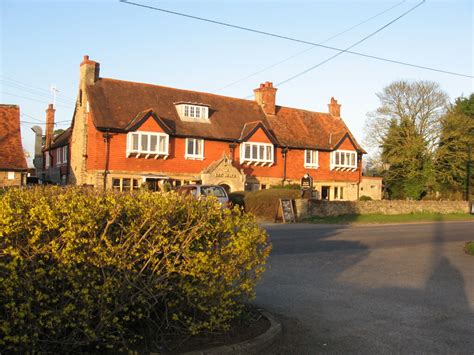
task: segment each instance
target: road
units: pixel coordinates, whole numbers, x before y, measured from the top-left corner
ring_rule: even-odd
[[[459,353],[474,354],[474,256],[466,255],[462,249],[465,241],[474,240],[474,222],[438,222],[437,223],[369,226],[337,226],[300,224],[264,226],[270,234],[273,245],[266,272],[257,288],[257,297],[254,303],[276,314],[283,324],[283,335],[265,354],[310,354],[322,352],[369,353]]]

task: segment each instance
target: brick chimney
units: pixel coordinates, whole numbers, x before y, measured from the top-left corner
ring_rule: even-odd
[[[332,97],[331,98],[330,104],[328,104],[329,112],[332,116],[339,117],[340,117],[340,109],[341,105],[337,103],[337,100]]]
[[[83,60],[80,65],[80,79],[82,87],[94,84],[99,78],[100,64],[94,61],[90,60],[88,55],[84,55]]]
[[[276,93],[277,89],[273,87],[273,82],[267,82],[260,84],[260,88],[254,89],[255,101],[261,106],[263,110],[266,115],[275,115],[276,111]]]
[[[46,128],[45,135],[46,135],[45,142],[45,148],[50,148],[52,142],[54,129],[54,122],[55,110],[53,106],[53,104],[49,104],[48,108],[46,110]]]

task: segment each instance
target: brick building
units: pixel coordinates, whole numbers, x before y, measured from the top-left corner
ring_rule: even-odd
[[[0,104],[0,188],[15,186],[23,186],[26,182],[27,168],[27,164],[24,152],[22,147],[20,125],[20,108],[16,105],[8,105]]]
[[[340,116],[340,104],[332,97],[328,107],[328,114],[276,105],[276,88],[268,81],[255,90],[255,100],[247,100],[154,85],[103,78],[99,74],[100,65],[85,56],[80,66],[80,80],[77,104],[72,123],[69,178],[71,183],[126,190],[137,188],[145,183],[152,189],[159,189],[165,181],[175,186],[188,183],[220,184],[232,191],[262,189],[275,185],[298,183],[305,174],[311,176],[320,198],[352,200],[357,199],[362,178],[361,169],[363,150],[354,138]]]
[[[71,127],[58,134],[54,134],[55,109],[51,103],[46,110],[46,128],[44,144],[42,151],[43,155],[43,159],[42,163],[43,169],[40,174],[38,174],[43,182],[63,185],[68,183],[69,167],[69,148],[71,133]]]

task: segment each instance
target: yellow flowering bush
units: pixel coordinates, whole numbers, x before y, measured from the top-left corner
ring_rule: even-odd
[[[225,210],[213,199],[198,200],[173,193],[161,194],[143,191],[132,194],[125,194],[80,188],[39,187],[31,189],[12,189],[0,196],[0,352],[42,352],[120,350],[133,349],[135,343],[143,341],[143,334],[156,334],[154,341],[162,341],[166,336],[197,334],[204,331],[220,331],[228,329],[231,321],[240,315],[243,302],[254,296],[254,287],[264,269],[264,265],[270,251],[266,233],[260,229],[251,215],[246,214],[239,209]]]

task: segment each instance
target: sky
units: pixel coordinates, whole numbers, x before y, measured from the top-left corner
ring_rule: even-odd
[[[100,63],[100,76],[212,93],[239,98],[249,98],[260,82],[271,81],[277,84],[323,61],[337,52],[331,50],[216,25],[126,4],[116,0],[50,1],[0,0],[0,103],[20,105],[23,148],[34,156],[34,135],[30,128],[36,124],[44,128],[46,107],[53,102],[52,86],[58,90],[56,101],[56,128],[67,128],[72,118],[78,89],[79,65],[85,55]],[[324,43],[328,46],[345,49],[388,23],[421,1],[414,0],[320,1],[249,0],[235,1],[158,1],[134,0],[134,2],[220,21],[316,43],[322,42],[388,9],[392,9]],[[375,110],[379,104],[376,94],[395,80],[427,80],[437,82],[452,100],[462,95],[467,96],[474,91],[474,79],[414,68],[344,53],[304,75],[278,86],[276,104],[326,113],[331,96],[341,103],[341,116],[358,141],[364,146],[364,127],[368,112]],[[473,0],[428,0],[416,9],[352,49],[357,52],[474,76],[473,14]],[[264,71],[259,71],[309,48],[313,49]],[[256,72],[260,73],[244,80],[240,80]]]

